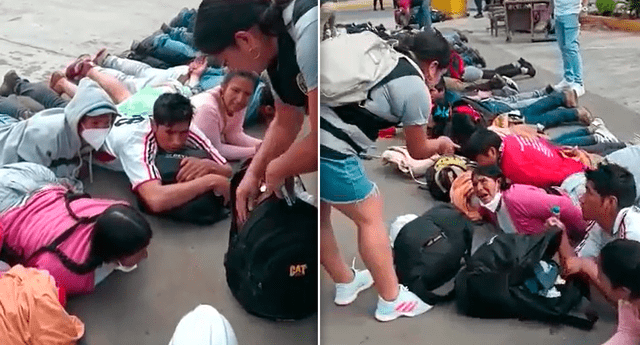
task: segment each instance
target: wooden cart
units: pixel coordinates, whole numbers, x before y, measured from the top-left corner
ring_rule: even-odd
[[[550,0],[504,0],[505,14],[505,22],[507,38],[508,43],[514,33],[530,33],[532,42],[555,40],[548,35],[548,24],[551,19],[552,5]]]

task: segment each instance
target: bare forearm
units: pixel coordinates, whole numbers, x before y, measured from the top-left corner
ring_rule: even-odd
[[[310,133],[301,140],[296,142],[283,154],[271,163],[272,164],[277,166],[278,174],[283,177],[287,177],[317,171],[317,135],[314,133]]]
[[[276,116],[272,123],[267,130],[263,141],[250,166],[248,171],[256,175],[261,176],[264,172],[268,163],[276,157],[280,155],[289,148],[295,139],[299,130],[292,130],[291,125],[287,124]]]
[[[205,176],[186,182],[167,185],[161,185],[159,181],[150,181],[140,186],[138,190],[138,195],[144,203],[152,212],[157,213],[163,212],[185,204],[196,197],[214,189],[217,183],[207,176]]]
[[[600,278],[599,269],[597,264],[594,260],[587,258],[583,259],[582,267],[583,267],[581,271],[587,276],[592,284],[606,299],[612,306],[617,306],[618,300],[622,297],[614,292],[610,284],[605,280]]]
[[[227,177],[227,178],[232,176],[232,171],[233,173],[231,166],[228,164],[221,165],[221,164],[214,163],[212,166],[211,171],[212,174],[221,175]]]

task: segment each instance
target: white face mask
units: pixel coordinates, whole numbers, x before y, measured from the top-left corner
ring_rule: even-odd
[[[92,128],[90,129],[84,129],[81,135],[84,140],[96,150],[100,148],[104,142],[111,128]]]
[[[133,266],[127,267],[129,266],[123,266],[118,260],[117,265],[119,265],[114,268],[117,270],[119,270],[126,273],[130,272],[136,269],[137,268],[137,264]]]
[[[501,199],[501,193],[499,192],[497,192],[491,201],[485,204],[481,202],[482,206],[483,206],[492,212],[496,212],[497,209],[499,205],[499,203]]]

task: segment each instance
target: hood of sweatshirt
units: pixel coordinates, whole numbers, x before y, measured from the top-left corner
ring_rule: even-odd
[[[70,173],[73,169],[63,168],[66,166],[79,164],[78,157],[83,144],[78,131],[80,122],[83,116],[97,116],[109,113],[117,114],[117,107],[106,92],[95,82],[88,78],[83,78],[78,85],[77,93],[65,108],[53,108],[42,111],[27,120],[21,121],[13,121],[8,124],[0,125],[0,165],[24,161],[36,163],[52,168],[58,177],[71,177]],[[56,171],[59,166],[62,172]]]

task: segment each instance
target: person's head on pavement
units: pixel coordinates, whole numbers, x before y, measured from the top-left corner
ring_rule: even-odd
[[[253,94],[258,82],[257,76],[254,73],[242,71],[231,71],[224,78],[221,85],[221,96],[224,107],[230,115],[246,108]]]
[[[483,204],[489,204],[498,196],[500,192],[508,189],[509,183],[503,174],[500,168],[496,165],[490,165],[486,166],[480,166],[473,170],[472,175],[472,181],[474,188],[474,193]]]
[[[70,214],[78,223],[67,231],[72,231],[79,225],[93,223],[93,229],[89,257],[83,262],[76,262],[58,248],[46,248],[42,250],[53,252],[60,260],[63,265],[70,271],[80,275],[86,274],[94,270],[104,263],[118,263],[122,266],[129,267],[134,266],[148,256],[146,250],[152,236],[152,231],[146,219],[137,211],[127,204],[113,204],[96,217],[80,217],[73,213]],[[60,237],[65,236],[65,231]]]
[[[164,151],[171,153],[179,151],[184,148],[189,137],[189,130],[194,111],[190,100],[182,95],[177,93],[164,93],[155,102],[153,108],[153,114],[152,129],[159,147]]]
[[[78,85],[78,91],[66,107],[64,111],[67,121],[72,128],[75,128],[83,143],[87,143],[97,150],[102,146],[118,112],[116,106],[106,92],[95,82],[87,78],[83,78]]]
[[[475,131],[470,137],[463,149],[464,156],[477,162],[479,166],[499,165],[500,151],[500,147],[502,143],[502,140],[498,134],[490,130],[481,128]]]
[[[194,42],[196,47],[205,53],[213,55],[222,66],[226,66],[233,70],[241,70],[259,73],[267,68],[278,55],[278,35],[286,31],[282,15],[283,2],[287,3],[291,1],[237,0],[203,0],[198,9],[196,23],[194,30]]]
[[[636,300],[640,298],[640,242],[626,239],[617,239],[604,246],[600,253],[599,258],[600,273],[610,282],[614,292],[619,293],[623,296],[625,296],[624,300]]]
[[[427,85],[432,88],[439,83],[442,77],[449,67],[449,63],[451,56],[451,46],[438,30],[425,30],[413,35],[409,35],[402,37],[396,49],[408,55],[417,62],[425,78]]]
[[[600,164],[596,170],[590,170],[585,172],[586,180],[586,191],[580,198],[580,202],[584,220],[594,220],[606,230],[611,232],[618,214],[621,209],[631,206],[636,198],[635,183],[633,176],[628,170],[616,164]]]

